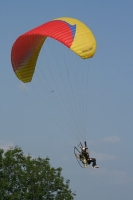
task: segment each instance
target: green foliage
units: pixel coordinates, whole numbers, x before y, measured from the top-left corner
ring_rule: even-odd
[[[69,200],[74,199],[75,193],[73,193],[70,188],[69,190],[69,185],[70,181],[68,180],[64,181],[64,179],[61,174],[62,169],[60,168],[56,168],[51,167],[49,162],[49,158],[44,159],[40,158],[34,159],[29,155],[25,156],[23,152],[20,148],[16,147],[15,148],[11,148],[5,152],[4,151],[3,149],[0,149],[0,199],[3,200],[24,200],[22,199],[29,200],[54,200],[52,199],[59,200]]]

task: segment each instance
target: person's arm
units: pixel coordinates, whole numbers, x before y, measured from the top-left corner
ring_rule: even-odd
[[[89,151],[87,146],[87,142],[85,141],[84,145],[85,143],[85,149],[87,154],[89,155]]]
[[[85,147],[87,147],[87,144],[85,140],[84,145],[85,143]]]

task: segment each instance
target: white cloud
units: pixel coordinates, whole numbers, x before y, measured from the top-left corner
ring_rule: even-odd
[[[95,157],[95,158],[100,161],[103,160],[101,161],[106,160],[115,160],[116,158],[116,156],[114,155],[107,154],[97,153],[92,151],[91,153],[91,157]]]
[[[120,138],[118,136],[114,135],[114,136],[107,137],[102,140],[103,142],[110,143],[115,143],[120,142]]]
[[[126,185],[130,183],[132,184],[133,182],[133,177],[129,176],[126,172],[119,170],[111,170],[103,168],[100,169],[99,167],[100,171],[99,176],[102,176],[102,178],[105,177],[107,181],[111,184],[122,185]]]
[[[5,151],[7,151],[10,147],[14,147],[15,145],[14,146],[13,142],[9,141],[0,140],[0,148],[4,150]]]

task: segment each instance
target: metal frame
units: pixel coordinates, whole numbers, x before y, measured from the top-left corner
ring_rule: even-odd
[[[82,154],[82,152],[76,147],[74,147],[74,153],[78,163],[79,163],[80,167],[85,168],[87,168],[89,166],[86,159],[85,158]],[[80,156],[81,154],[81,158]],[[82,144],[81,143],[81,145],[82,145]]]

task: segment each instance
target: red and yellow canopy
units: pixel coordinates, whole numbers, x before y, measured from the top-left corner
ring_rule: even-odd
[[[19,37],[18,38],[15,42],[12,48],[11,56],[11,60],[14,72],[21,81],[26,83],[31,81],[33,76],[38,56],[42,46],[48,36],[62,43],[69,48],[75,53],[79,56],[84,59],[91,58],[95,54],[96,48],[96,41],[94,36],[90,29],[84,24],[80,21],[76,19],[64,17],[62,18],[58,18],[51,21],[45,23],[25,33]]]

